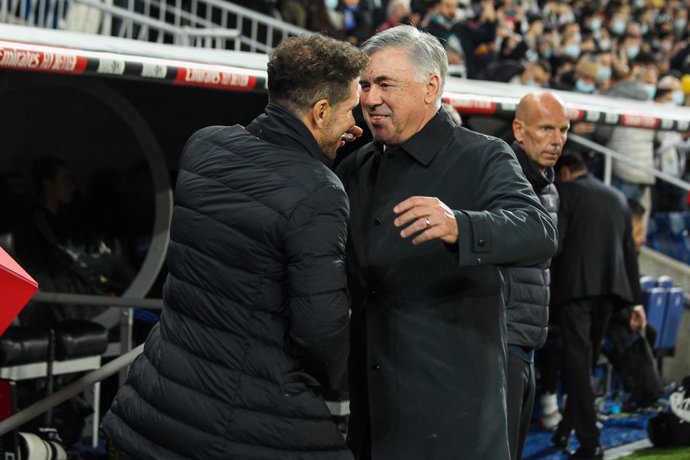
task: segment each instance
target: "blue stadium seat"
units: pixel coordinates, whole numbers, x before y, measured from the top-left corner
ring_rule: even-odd
[[[651,276],[644,276],[640,277],[640,287],[643,292],[645,292],[657,286],[657,279]]]
[[[684,309],[685,302],[683,288],[675,287],[666,291],[666,311],[663,329],[659,330],[657,342],[659,343],[658,348],[663,349],[670,349],[675,348],[682,314]]]
[[[671,277],[666,275],[663,275],[658,278],[657,285],[657,287],[667,289],[671,289],[673,286],[673,281]]]
[[[662,288],[657,287],[649,290],[644,293],[645,302],[644,307],[646,312],[648,323],[658,331],[663,331],[663,328],[666,311],[666,300],[667,302],[666,290]],[[657,336],[654,348],[658,350],[660,343],[662,334],[660,332]]]

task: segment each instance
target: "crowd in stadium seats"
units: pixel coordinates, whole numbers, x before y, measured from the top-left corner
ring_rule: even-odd
[[[413,24],[439,38],[447,50],[451,73],[469,78],[506,82],[525,86],[550,88],[587,94],[602,94],[632,100],[679,106],[690,105],[690,52],[688,14],[690,2],[686,0],[600,0],[593,1],[529,0],[477,1],[473,0],[266,0],[257,2],[244,2],[245,6],[280,16],[284,21],[359,44],[378,31],[403,23]],[[571,132],[584,136],[676,178],[687,180],[690,174],[686,169],[686,155],[690,148],[687,142],[689,133],[665,132],[625,127],[605,128],[582,122],[573,124]],[[646,234],[651,212],[679,212],[688,209],[686,192],[628,165],[614,161],[612,182],[631,200],[644,207],[643,230]]]

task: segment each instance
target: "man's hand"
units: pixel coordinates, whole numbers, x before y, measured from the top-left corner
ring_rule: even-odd
[[[630,327],[633,332],[643,331],[646,327],[647,323],[646,315],[644,309],[641,305],[636,305],[632,310],[630,318]]]
[[[448,244],[457,244],[459,232],[456,219],[451,209],[436,197],[421,197],[417,196],[408,198],[395,206],[393,210],[397,215],[393,225],[400,228],[404,227],[400,233],[401,237],[406,238],[416,235],[411,242],[416,245],[435,239],[439,239]]]
[[[341,141],[346,142],[351,142],[355,140],[363,135],[363,129],[357,125],[353,125],[353,126],[341,136]]]

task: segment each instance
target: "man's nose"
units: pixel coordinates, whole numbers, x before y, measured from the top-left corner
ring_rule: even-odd
[[[376,106],[382,103],[380,91],[373,86],[367,91],[362,93],[361,98],[362,105],[372,106]]]

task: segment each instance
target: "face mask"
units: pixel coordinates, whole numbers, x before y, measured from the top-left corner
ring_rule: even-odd
[[[685,100],[685,96],[683,92],[680,90],[674,90],[672,94],[674,104],[680,106],[684,105]]]
[[[601,40],[599,44],[600,48],[605,51],[609,51],[611,47],[611,41],[609,40]]]
[[[640,8],[644,6],[645,2],[645,0],[635,0],[634,2],[634,6],[639,9]]]
[[[613,32],[617,35],[621,35],[624,33],[626,25],[625,21],[621,20],[618,20],[614,21],[611,27]]]
[[[338,4],[338,0],[325,0],[325,4],[326,8],[333,10],[334,10],[337,8]]]
[[[596,88],[594,83],[585,83],[582,79],[578,79],[575,84],[575,87],[576,91],[587,94],[590,94],[594,92]]]
[[[639,54],[640,50],[639,46],[634,46],[627,48],[626,52],[629,59],[634,59]]]
[[[656,86],[652,84],[644,84],[644,88],[647,94],[647,96],[649,100],[653,100],[656,93]]]
[[[551,49],[545,49],[543,53],[543,57],[546,59],[550,59],[552,57],[553,53]]]
[[[529,79],[524,82],[524,86],[536,88],[538,86],[534,80],[530,79]]]
[[[604,81],[610,79],[612,75],[612,71],[610,67],[600,67],[598,71],[598,81]]]
[[[577,43],[581,43],[582,39],[581,34],[577,33],[573,35],[573,37]]]
[[[575,58],[579,57],[580,53],[580,46],[577,44],[569,44],[565,46],[564,50],[564,54],[571,57]]]
[[[649,27],[647,24],[643,24],[640,26],[640,30],[642,35],[646,35],[649,31]]]
[[[679,19],[674,20],[674,25],[677,30],[681,30],[684,29],[687,23],[687,20],[683,18]]]
[[[592,19],[590,22],[589,27],[592,31],[596,31],[600,29],[601,27],[601,20],[597,18],[596,19]]]

